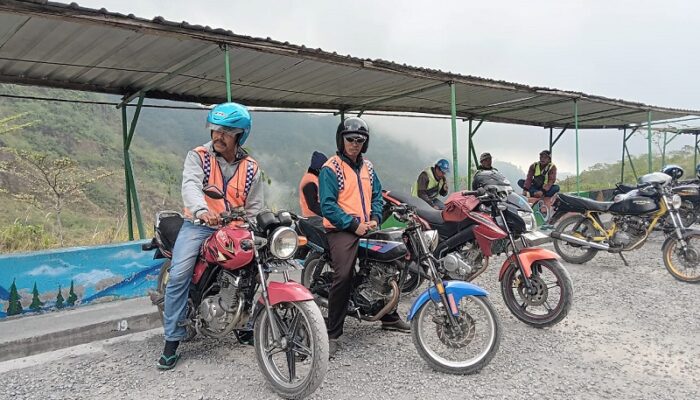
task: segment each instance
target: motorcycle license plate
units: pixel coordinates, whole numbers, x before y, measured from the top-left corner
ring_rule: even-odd
[[[538,246],[544,243],[551,241],[551,238],[547,235],[539,231],[535,231],[533,232],[529,232],[522,235],[531,246]]]

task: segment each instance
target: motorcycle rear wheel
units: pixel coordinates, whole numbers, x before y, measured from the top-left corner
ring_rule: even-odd
[[[429,300],[421,306],[411,321],[411,333],[414,344],[420,356],[435,370],[446,373],[455,374],[471,374],[479,372],[495,355],[499,347],[502,328],[495,310],[489,299],[484,296],[464,296],[457,305],[459,312],[458,321],[462,331],[461,335],[450,330],[448,321],[438,312],[439,304]],[[459,355],[461,349],[474,351],[474,355],[463,357]]]
[[[573,298],[573,286],[571,278],[565,268],[556,260],[539,260],[532,264],[531,282],[537,290],[535,294],[527,294],[525,284],[520,270],[515,264],[511,264],[505,272],[501,284],[501,291],[505,304],[514,316],[521,321],[536,328],[548,327],[556,324],[565,318],[570,310]],[[555,305],[550,305],[548,301],[552,295],[558,294]],[[545,270],[552,273],[544,275]]]
[[[254,335],[254,345],[258,366],[274,392],[287,399],[299,399],[307,397],[315,391],[322,383],[328,369],[329,359],[329,349],[328,338],[325,325],[319,309],[313,301],[277,303],[272,309],[272,316],[277,321],[286,346],[274,343],[272,328],[267,310],[260,312],[255,322]],[[299,378],[298,371],[304,372],[305,376]]]
[[[582,264],[587,262],[594,258],[598,251],[592,248],[585,248],[579,245],[571,244],[565,241],[554,239],[553,243],[556,253],[566,261],[573,264]],[[593,226],[591,222],[581,215],[576,214],[566,217],[557,224],[555,231],[574,236],[585,236],[597,235],[597,231]],[[578,228],[574,229],[578,224]]]
[[[677,238],[673,237],[667,238],[662,246],[662,251],[664,264],[668,272],[675,278],[683,282],[696,283],[700,282],[700,233],[693,233],[685,238],[688,248],[687,252],[683,251]]]

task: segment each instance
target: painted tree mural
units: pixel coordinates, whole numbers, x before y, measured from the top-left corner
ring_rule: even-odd
[[[60,309],[64,308],[64,299],[61,292],[61,286],[59,285],[57,296],[56,300],[55,305],[56,308]]]
[[[74,284],[72,280],[71,279],[71,284],[69,292],[69,295],[66,301],[66,306],[71,307],[75,306],[75,302],[77,301],[77,296],[74,291]]]
[[[7,314],[9,316],[21,314],[23,310],[22,306],[20,302],[21,297],[19,296],[14,278],[13,282],[10,288],[10,292],[8,305]]]
[[[44,304],[40,299],[38,290],[36,282],[35,281],[32,293],[33,294],[32,301],[32,302],[29,307],[31,310],[36,312],[41,311],[41,309]]]

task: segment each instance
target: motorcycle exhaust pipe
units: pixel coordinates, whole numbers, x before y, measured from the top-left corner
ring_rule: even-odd
[[[565,242],[582,246],[589,247],[594,249],[606,251],[610,251],[610,247],[607,245],[591,242],[566,234],[561,233],[556,231],[554,231],[549,234],[553,239],[565,241]]]
[[[400,290],[396,281],[392,280],[391,285],[392,291],[390,300],[386,304],[377,314],[371,317],[363,317],[364,320],[372,322],[377,321],[389,312],[395,309],[399,301]]]

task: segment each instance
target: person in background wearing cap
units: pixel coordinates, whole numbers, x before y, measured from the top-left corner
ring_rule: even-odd
[[[448,160],[441,159],[436,162],[434,166],[427,168],[419,174],[416,182],[412,187],[411,192],[412,196],[421,198],[432,207],[439,210],[444,208],[443,202],[438,199],[438,194],[442,196],[446,196],[448,192],[448,186],[446,178],[446,174],[450,172],[450,165]]]
[[[363,157],[368,148],[370,137],[369,129],[365,121],[357,117],[349,117],[340,123],[336,132],[337,153],[324,164],[319,175],[320,201],[326,235],[329,244],[331,265],[333,270],[332,285],[329,290],[327,327],[329,340],[329,356],[333,357],[339,347],[338,338],[342,335],[347,306],[353,287],[353,278],[359,247],[359,239],[378,227],[382,220],[383,199],[381,193],[381,184],[372,163]],[[388,313],[381,318],[382,329],[406,332],[410,332],[410,325],[401,319],[396,311]]]
[[[523,195],[541,198],[542,197],[552,197],[560,190],[559,186],[555,184],[556,180],[556,167],[551,161],[551,152],[548,150],[542,150],[539,155],[539,161],[532,164],[529,168],[526,180],[520,179],[517,184],[524,189]]]
[[[314,150],[311,160],[309,168],[302,178],[299,187],[299,200],[302,216],[307,218],[321,215],[321,209],[319,201],[319,180],[318,176],[320,171],[327,159],[326,155]]]
[[[260,212],[264,203],[260,169],[257,162],[240,147],[246,142],[251,130],[251,117],[246,107],[236,103],[223,103],[214,107],[208,114],[206,128],[210,133],[211,141],[190,151],[187,155],[184,164],[182,186],[182,195],[186,217],[200,219],[204,224],[195,224],[187,219],[183,222],[173,249],[169,277],[165,291],[163,320],[165,343],[164,349],[157,363],[159,369],[166,370],[174,368],[181,356],[176,352],[180,342],[188,337],[187,328],[180,322],[186,320],[188,294],[195,263],[203,241],[216,231],[220,213],[226,210],[226,201],[232,207],[243,207],[248,217],[253,218]],[[225,199],[214,199],[204,195],[204,187],[215,186],[225,194]],[[249,340],[253,333],[247,330],[238,340]]]
[[[481,154],[479,159],[481,164],[477,167],[477,171],[474,177],[476,178],[477,174],[481,171],[499,171],[492,166],[492,157],[490,153],[486,152]],[[478,189],[478,182],[475,178],[472,181],[472,190]]]

